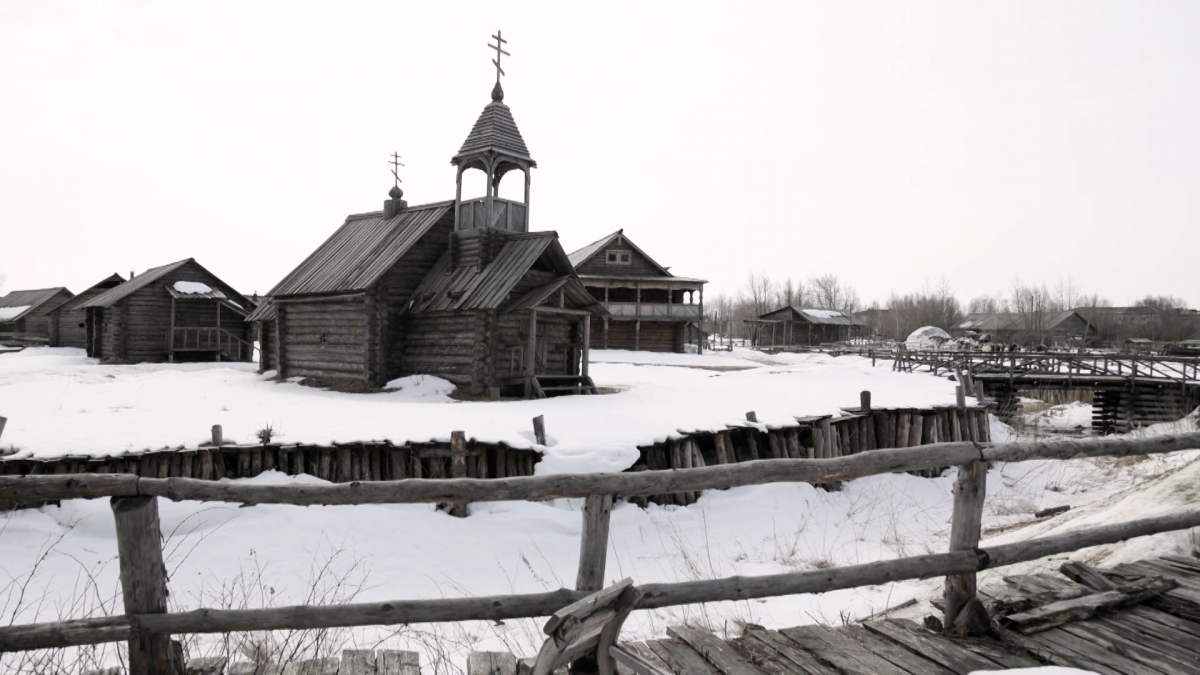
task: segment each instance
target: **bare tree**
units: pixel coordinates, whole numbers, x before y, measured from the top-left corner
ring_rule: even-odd
[[[813,303],[819,309],[833,309],[853,312],[859,304],[857,293],[852,286],[840,280],[836,275],[828,274],[812,278],[809,283],[812,288]]]
[[[743,289],[742,298],[743,302],[747,304],[750,311],[755,318],[776,308],[772,305],[778,297],[777,285],[770,277],[764,274],[758,274],[750,273]]]

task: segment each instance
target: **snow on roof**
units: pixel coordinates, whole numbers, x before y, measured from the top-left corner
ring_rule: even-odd
[[[31,305],[19,305],[21,306],[4,307],[0,307],[0,321],[8,321],[13,320],[25,312],[30,309]]]
[[[210,293],[214,290],[204,283],[191,281],[176,281],[173,286],[177,292],[187,294],[205,294]]]

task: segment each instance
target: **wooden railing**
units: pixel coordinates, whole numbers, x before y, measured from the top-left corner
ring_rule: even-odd
[[[1200,384],[1200,358],[1150,355],[1126,355],[1000,352],[901,351],[895,355],[895,369],[906,372],[924,370],[937,375],[962,371],[974,374],[989,373],[1001,373],[1013,375],[1036,374],[1055,374],[1089,376],[1113,376],[1127,378],[1150,378],[1182,383]]]
[[[173,332],[172,351],[214,351],[226,359],[236,361],[253,361],[253,344],[224,329],[213,327],[174,327]]]
[[[115,518],[125,615],[6,627],[0,628],[0,651],[40,649],[128,640],[131,672],[180,672],[170,634],[322,628],[547,616],[603,586],[610,513],[613,498],[784,482],[828,483],[879,474],[957,466],[949,552],[828,569],[761,576],[640,585],[639,609],[827,591],[912,579],[946,576],[945,626],[960,631],[959,612],[974,596],[977,571],[1147,535],[1200,526],[1200,509],[1168,516],[1138,520],[979,549],[987,463],[1084,457],[1145,455],[1200,448],[1200,432],[1155,438],[1001,443],[960,442],[869,452],[833,459],[777,459],[683,470],[559,475],[495,479],[407,480],[370,483],[259,485],[178,478],[156,479],[118,474],[0,477],[0,495],[17,502],[110,497]],[[157,498],[250,504],[323,505],[478,502],[585,497],[577,589],[533,594],[236,610],[206,609],[167,613],[157,502]]]

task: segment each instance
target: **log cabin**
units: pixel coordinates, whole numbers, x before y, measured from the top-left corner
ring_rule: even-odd
[[[743,322],[751,329],[753,346],[760,348],[785,348],[803,346],[814,346],[826,343],[841,342],[862,337],[867,322],[848,311],[787,306],[761,315],[756,319],[748,319]]]
[[[526,397],[596,392],[587,371],[591,318],[607,314],[581,283],[555,232],[529,232],[530,170],[536,167],[497,82],[489,102],[451,163],[457,170],[455,199],[409,207],[398,184],[392,187],[382,211],[351,215],[333,235],[267,294],[267,300],[247,317],[260,325],[262,370],[275,370],[280,379],[301,376],[321,384],[350,389],[379,387],[398,377],[428,373],[445,379],[476,396],[522,395]],[[524,176],[524,201],[498,197],[501,179],[514,170]],[[485,173],[485,195],[463,198],[463,174],[471,169]]]
[[[0,299],[0,334],[5,334],[9,340],[22,344],[38,343],[43,345],[49,338],[49,326],[48,315],[55,307],[75,296],[72,292],[62,286],[54,288],[12,291]]]
[[[56,347],[71,347],[87,349],[86,310],[81,307],[84,303],[107,290],[123,283],[126,279],[115,273],[70,299],[60,304],[49,312],[48,318],[49,338],[49,345]]]
[[[253,305],[246,298],[194,260],[190,258],[146,271],[96,295],[79,306],[85,313],[86,348],[88,356],[110,362],[253,361],[252,326],[244,320]]]
[[[676,276],[634,244],[621,229],[570,254],[570,259],[586,289],[610,314],[592,325],[591,344],[599,348],[669,352],[684,352],[689,344],[700,354],[703,350],[703,280]]]

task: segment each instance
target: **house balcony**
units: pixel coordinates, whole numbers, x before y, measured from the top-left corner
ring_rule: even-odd
[[[624,318],[640,320],[656,320],[699,321],[701,317],[701,306],[693,304],[680,304],[637,302],[610,302],[603,304],[614,318]]]

